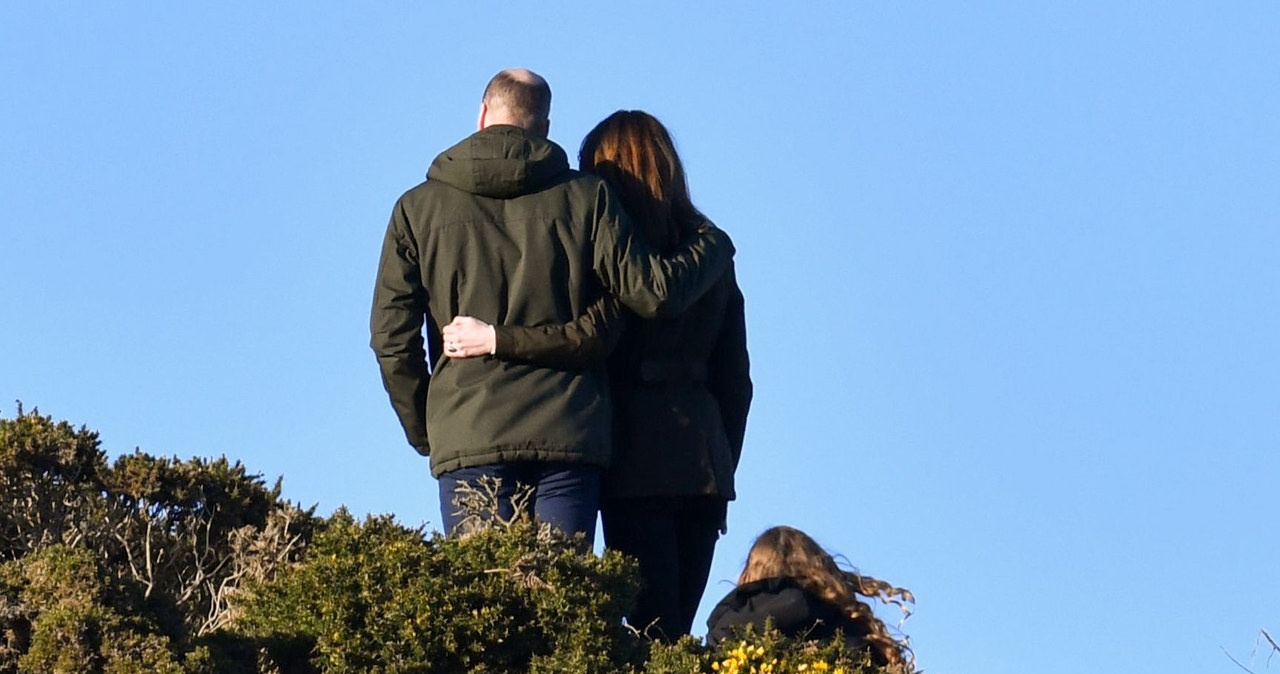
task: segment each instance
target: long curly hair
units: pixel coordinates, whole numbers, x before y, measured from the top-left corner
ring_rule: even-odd
[[[738,582],[742,584],[770,578],[786,577],[795,581],[808,592],[837,607],[865,633],[864,640],[875,658],[892,665],[913,661],[913,656],[905,638],[899,641],[891,635],[883,621],[876,617],[868,604],[860,600],[859,596],[875,599],[897,606],[906,616],[911,615],[907,603],[915,603],[911,592],[875,578],[841,568],[834,557],[803,531],[787,526],[775,526],[763,532],[754,542]]]

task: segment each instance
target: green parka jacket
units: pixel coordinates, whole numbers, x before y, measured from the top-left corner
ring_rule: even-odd
[[[410,444],[430,458],[434,476],[463,467],[515,461],[566,461],[607,467],[611,454],[611,406],[604,368],[560,369],[492,358],[450,359],[443,356],[441,328],[458,315],[469,315],[495,325],[538,325],[570,322],[608,292],[642,317],[680,312],[700,297],[728,268],[734,249],[726,234],[711,228],[671,256],[663,258],[639,242],[611,192],[599,178],[569,169],[566,153],[554,143],[512,126],[493,126],[472,135],[435,158],[424,182],[405,193],[395,204],[384,240],[371,314],[371,345],[378,358],[384,383]]]

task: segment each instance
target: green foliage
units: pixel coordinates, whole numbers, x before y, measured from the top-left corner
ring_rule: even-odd
[[[771,630],[713,648],[689,637],[671,645],[647,641],[622,623],[638,589],[635,563],[613,552],[596,558],[580,540],[522,516],[499,518],[492,484],[468,491],[460,503],[471,531],[463,537],[447,538],[398,524],[391,515],[358,519],[343,510],[324,520],[281,499],[279,482],[270,488],[239,464],[226,460],[157,458],[136,451],[109,464],[93,432],[20,409],[16,419],[0,419],[0,674],[189,674],[432,673],[629,674],[861,673],[873,671],[865,651],[837,640],[826,644],[787,640]],[[512,503],[521,513],[527,494]]]
[[[738,638],[723,641],[711,654],[711,670],[717,674],[744,674],[753,668],[764,674],[789,674],[801,672],[827,672],[831,674],[869,674],[883,670],[872,663],[870,652],[857,643],[846,642],[841,634],[830,640],[817,641],[789,638],[768,626],[760,635],[749,629],[738,633]],[[911,672],[910,667],[903,666],[896,671]]]
[[[712,648],[689,636],[673,644],[653,643],[643,673],[648,674],[874,674],[881,672],[906,673],[914,671],[910,666],[878,667],[872,664],[870,654],[859,645],[846,642],[839,635],[834,639],[820,642],[786,637],[776,630],[768,627],[761,633],[748,629],[740,631],[734,639],[728,639]]]
[[[279,484],[268,489],[258,476],[227,460],[159,458],[136,452],[109,465],[94,432],[20,409],[16,419],[0,419],[0,672],[213,672],[218,649],[204,645],[229,643],[216,633],[234,617],[228,602],[243,582],[265,579],[300,556],[316,520],[311,513],[279,499]]]
[[[99,448],[97,434],[84,428],[76,429],[66,422],[53,423],[51,419],[36,414],[22,414],[12,420],[0,419],[0,560],[13,559],[43,547],[59,544],[74,544],[86,536],[84,517],[100,503],[95,503],[107,466],[105,456]]]
[[[149,622],[140,595],[109,575],[90,551],[58,545],[47,548],[22,558],[0,565],[0,584],[10,605],[23,607],[25,616],[37,618],[28,621],[19,633],[11,622],[6,632],[24,643],[9,643],[11,651],[0,666],[0,671],[19,671],[29,673],[92,672],[181,674],[182,668],[174,661],[168,637],[158,633],[154,624]]]
[[[690,637],[671,645],[646,641],[621,623],[637,589],[634,562],[609,551],[600,559],[555,529],[519,518],[507,521],[491,517],[465,537],[447,538],[400,526],[390,516],[370,517],[361,522],[340,510],[314,539],[304,560],[270,581],[258,584],[241,597],[241,614],[236,629],[268,648],[272,666],[286,672],[407,674],[527,672],[537,674],[721,674],[825,672],[847,674],[878,672],[865,648],[839,639],[821,643],[786,638],[771,628],[760,634],[743,630],[734,641],[711,648]]]
[[[691,674],[710,671],[713,654],[713,649],[706,646],[701,641],[689,636],[685,636],[675,643],[668,644],[657,642],[650,643],[650,648],[643,672],[647,674]]]
[[[582,550],[580,543],[547,526],[523,520],[481,529],[464,538],[424,537],[421,531],[402,527],[389,517],[371,517],[360,523],[341,510],[316,537],[304,561],[247,596],[240,626],[248,634],[277,646],[277,662],[287,670],[299,667],[297,655],[310,649],[309,660],[315,671],[396,673],[467,672],[609,672],[635,656],[637,643],[622,626],[623,602],[615,598],[635,595],[634,564],[615,553],[598,558]]]

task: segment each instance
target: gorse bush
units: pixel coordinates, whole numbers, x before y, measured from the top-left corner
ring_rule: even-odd
[[[259,584],[247,594],[240,625],[244,632],[274,646],[273,658],[280,667],[296,671],[403,673],[408,672],[609,672],[636,658],[638,641],[626,633],[622,621],[625,604],[617,598],[633,597],[636,587],[634,564],[614,552],[598,558],[582,550],[581,544],[546,525],[523,520],[479,530],[464,538],[424,537],[421,531],[398,525],[389,517],[369,517],[361,523],[339,510],[315,538],[305,559],[272,582]],[[298,654],[308,654],[308,668],[297,661]]]
[[[315,521],[312,513],[280,499],[280,485],[270,488],[239,464],[226,460],[157,458],[136,451],[109,464],[94,432],[19,409],[16,419],[0,419],[0,672],[104,672],[229,671],[220,656],[226,628],[234,616],[230,600],[242,582],[268,579],[279,569],[300,557]]]
[[[491,485],[479,485],[462,502],[472,531],[453,539],[398,524],[392,516],[355,517],[343,509],[326,519],[281,499],[279,481],[272,487],[227,459],[178,461],[135,452],[108,464],[95,433],[19,409],[16,419],[0,419],[0,674],[32,673],[177,674],[443,673],[622,674],[723,674],[873,671],[865,651],[838,640],[823,644],[785,639],[772,630],[711,649],[690,637],[671,645],[649,642],[623,623],[638,588],[634,562],[611,551],[598,558],[580,540],[522,516],[499,518]]]
[[[277,578],[247,591],[240,628],[268,647],[270,666],[291,672],[371,673],[528,672],[535,674],[696,674],[790,674],[807,671],[852,674],[877,671],[864,648],[837,639],[822,643],[785,638],[773,630],[740,632],[740,638],[712,649],[691,638],[669,645],[647,641],[622,624],[637,587],[634,563],[612,551],[597,559],[577,541],[546,525],[519,518],[482,527],[464,538],[446,538],[403,527],[389,517],[368,517],[362,523],[340,510],[313,541],[304,560]]]
[[[771,628],[759,634],[746,629],[736,640],[727,640],[717,648],[704,650],[705,661],[700,662],[697,670],[682,670],[724,674],[860,674],[884,671],[911,671],[910,666],[878,667],[872,663],[870,652],[858,644],[847,643],[839,632],[834,639],[821,642],[787,638]],[[666,670],[672,674],[676,670]]]
[[[159,633],[159,625],[146,617],[147,609],[138,590],[122,585],[119,578],[106,573],[90,551],[55,545],[0,567],[0,598],[11,610],[5,620],[7,643],[0,650],[0,672],[156,672],[170,674],[205,669],[208,653],[202,650],[191,651],[192,670],[185,670],[176,660],[169,636]]]

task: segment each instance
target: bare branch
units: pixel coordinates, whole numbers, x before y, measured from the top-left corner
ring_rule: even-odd
[[[147,588],[144,594],[144,598],[149,598],[154,587],[154,573],[151,546],[153,526],[153,521],[148,517],[144,541],[144,547],[147,577]]]
[[[1268,667],[1272,658],[1276,653],[1280,653],[1280,645],[1272,637],[1267,630],[1263,629],[1259,631],[1259,640],[1265,639],[1267,643],[1272,647],[1268,654],[1267,661]],[[1243,670],[1252,674],[1256,674],[1242,664],[1222,647],[1220,647],[1230,660]],[[1256,656],[1258,644],[1256,640],[1251,656]]]
[[[150,584],[142,575],[138,569],[133,551],[126,537],[118,533],[113,533],[114,536],[122,545],[126,554],[126,558],[133,578],[142,582],[147,583],[147,593],[151,592]]]
[[[1241,669],[1252,674],[1257,674],[1253,672],[1253,671],[1246,667],[1231,655],[1224,647],[1220,647],[1223,651],[1226,656]]]

